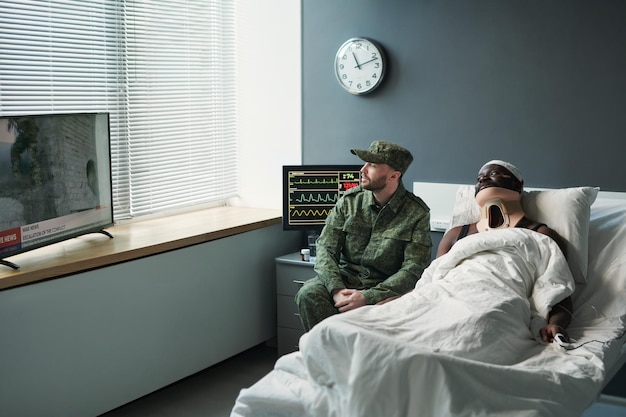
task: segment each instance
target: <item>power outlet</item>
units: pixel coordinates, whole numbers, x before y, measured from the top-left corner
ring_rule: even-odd
[[[448,229],[449,224],[449,220],[437,219],[431,219],[430,223],[431,231],[444,232]]]

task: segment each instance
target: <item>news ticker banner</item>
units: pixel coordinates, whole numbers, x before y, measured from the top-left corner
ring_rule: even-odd
[[[68,235],[75,235],[84,230],[89,230],[107,222],[103,217],[103,213],[109,217],[108,212],[103,212],[104,206],[93,210],[89,210],[35,223],[0,231],[0,254],[34,246],[39,246],[43,243],[53,240],[59,240]]]

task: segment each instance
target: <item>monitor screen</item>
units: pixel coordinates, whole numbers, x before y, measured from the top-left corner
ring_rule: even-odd
[[[360,171],[361,165],[302,165],[298,166],[283,166],[283,230],[292,230],[321,231],[326,218],[341,195],[348,190],[360,184]]]
[[[113,224],[109,113],[80,113],[71,114],[0,116],[0,258],[3,264],[7,265],[6,257],[86,233],[100,231]]]

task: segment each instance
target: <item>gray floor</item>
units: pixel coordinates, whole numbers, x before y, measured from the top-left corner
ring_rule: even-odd
[[[621,402],[622,405],[614,404],[606,402],[597,402],[584,412],[582,417],[622,417],[626,416],[626,406],[623,406],[624,402]]]
[[[100,417],[228,417],[237,395],[240,389],[251,385],[271,370],[276,359],[276,349],[265,346],[259,346],[183,380],[147,396],[104,414]],[[605,402],[597,402],[584,413],[582,417],[626,417],[626,400],[611,401],[613,398],[607,397]]]
[[[276,348],[264,346],[259,346],[151,394],[102,415],[102,417],[228,417],[240,390],[251,385],[272,369],[276,359]]]

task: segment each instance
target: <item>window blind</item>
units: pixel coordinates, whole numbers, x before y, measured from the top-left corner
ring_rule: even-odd
[[[236,104],[234,0],[171,1],[6,1],[0,0],[0,115],[109,111],[111,115],[111,139],[114,209],[116,219],[125,218],[203,203],[223,201],[237,194]]]
[[[127,105],[128,119],[129,193],[132,197],[131,213],[135,215],[233,196],[237,189],[235,177],[232,173],[236,169],[235,58],[234,5],[224,1],[139,1],[125,3],[124,65],[128,81],[124,99]]]

